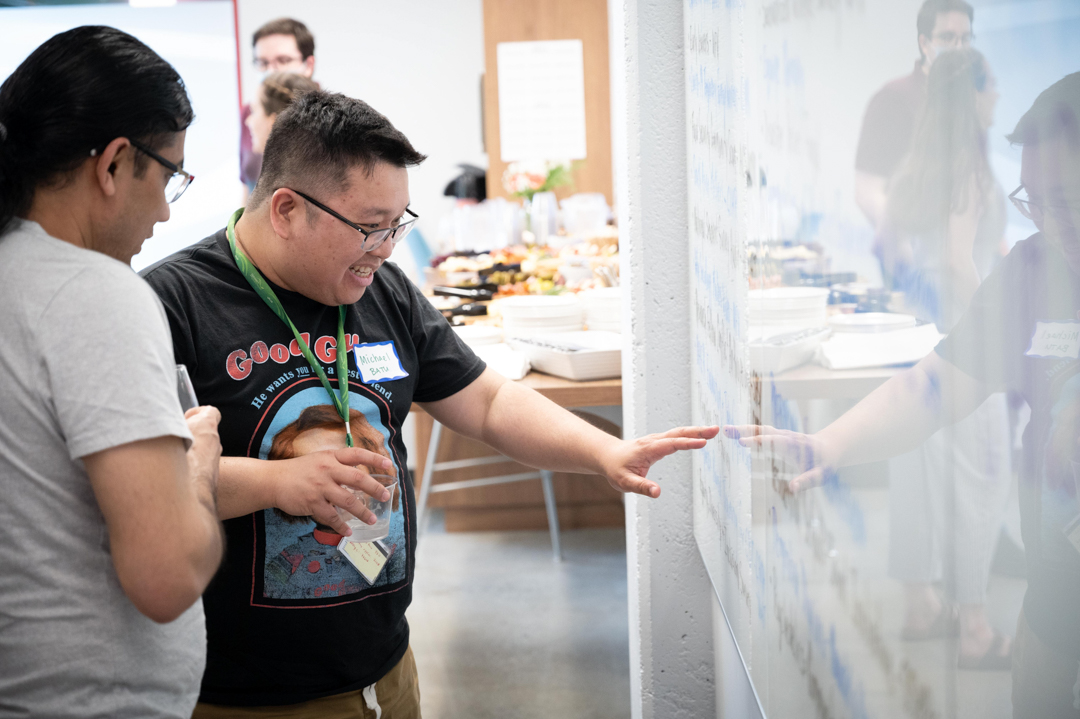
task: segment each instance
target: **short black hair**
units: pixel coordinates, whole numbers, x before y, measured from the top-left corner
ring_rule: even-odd
[[[298,20],[286,17],[273,20],[264,24],[253,34],[252,43],[253,48],[258,41],[264,37],[277,34],[293,36],[304,61],[315,53],[315,42],[312,34],[304,23]]]
[[[971,22],[974,23],[974,10],[971,4],[963,0],[926,0],[920,8],[917,17],[917,36],[932,37],[938,15],[953,12],[958,12],[966,14]]]
[[[1080,71],[1064,77],[1039,94],[1032,106],[1019,120],[1013,132],[1005,138],[1011,143],[1018,145],[1034,145],[1042,141],[1052,140],[1063,136],[1068,138],[1073,144],[1080,144]]]
[[[415,149],[405,135],[395,128],[388,119],[365,102],[336,93],[317,91],[304,94],[278,116],[265,146],[261,173],[248,204],[255,208],[282,186],[312,192],[347,185],[349,169],[359,166],[371,173],[379,161],[403,168],[420,164],[427,158]]]
[[[172,141],[174,134],[188,128],[194,117],[184,83],[174,68],[138,39],[113,27],[83,26],[55,35],[33,51],[0,86],[0,205],[0,233],[14,217],[29,211],[37,187],[61,181],[90,157],[90,151],[103,149],[117,137],[126,137],[156,149]],[[136,153],[136,173],[149,162],[141,153]]]

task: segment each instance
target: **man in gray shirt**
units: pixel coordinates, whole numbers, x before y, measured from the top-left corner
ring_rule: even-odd
[[[185,130],[193,115],[177,72],[138,40],[112,28],[83,27],[55,36],[33,52],[0,87],[0,308],[0,547],[0,717],[190,717],[205,663],[205,625],[200,596],[220,563],[222,540],[216,513],[219,413],[208,406],[181,412],[171,340],[160,301],[127,264],[191,179],[182,169]]]

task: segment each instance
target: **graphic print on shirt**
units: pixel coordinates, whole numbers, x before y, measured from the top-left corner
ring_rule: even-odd
[[[297,606],[296,599],[303,606],[334,604],[362,599],[364,590],[398,585],[407,578],[405,503],[400,488],[395,498],[388,537],[384,541],[391,553],[385,569],[371,586],[336,547],[341,537],[332,528],[316,523],[311,517],[294,517],[275,507],[254,515],[256,546],[252,603],[261,606]],[[280,460],[294,458],[321,451],[346,448],[345,424],[316,379],[295,383],[292,393],[285,389],[260,424],[261,438],[256,434],[259,459]],[[402,476],[398,460],[392,451],[387,409],[381,397],[353,384],[350,393],[350,424],[355,446],[390,458],[394,465],[392,470],[360,466],[363,471]]]

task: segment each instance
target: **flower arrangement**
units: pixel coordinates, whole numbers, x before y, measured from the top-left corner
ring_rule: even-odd
[[[569,160],[558,161],[522,161],[511,163],[506,169],[503,176],[503,186],[512,196],[530,201],[536,193],[550,191],[556,188],[574,184],[571,174],[573,167]]]

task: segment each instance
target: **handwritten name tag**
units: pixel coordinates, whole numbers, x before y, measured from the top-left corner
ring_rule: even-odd
[[[353,350],[357,367],[361,374],[362,382],[368,384],[396,380],[409,376],[402,366],[393,341],[354,345]]]
[[[1025,354],[1030,357],[1045,358],[1080,358],[1080,321],[1038,321],[1031,339],[1031,345]]]
[[[356,542],[344,536],[337,546],[337,548],[361,574],[370,585],[374,585],[375,581],[381,573],[389,558],[390,553],[381,541],[369,542]]]

